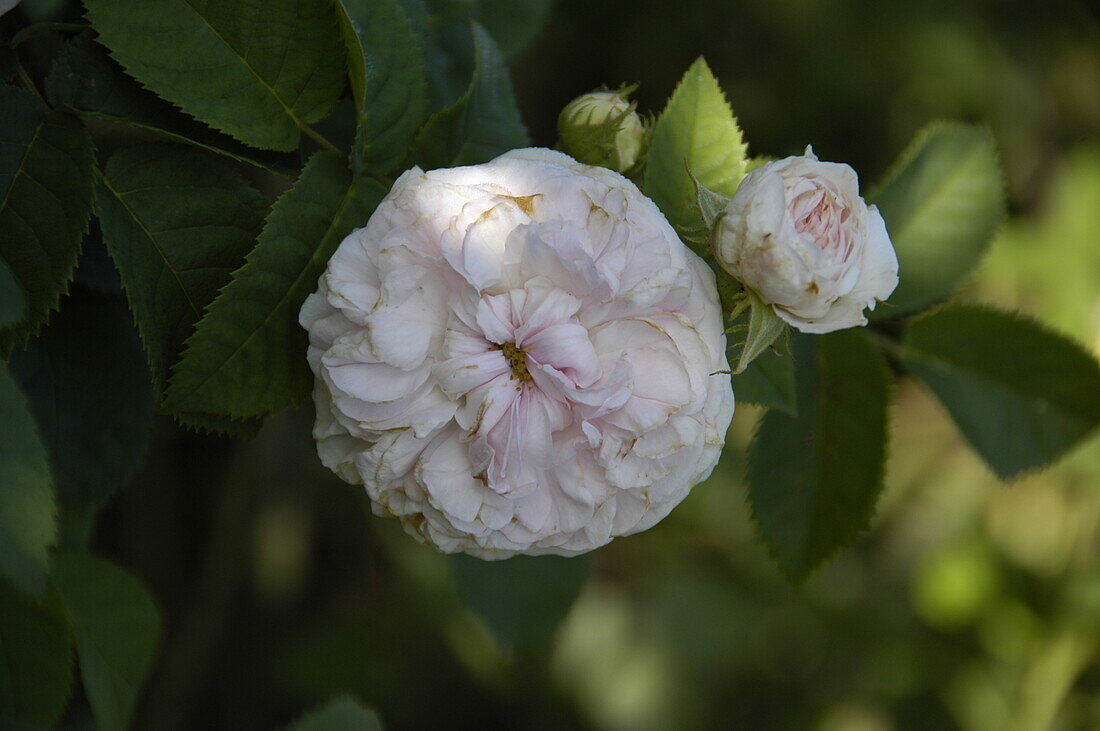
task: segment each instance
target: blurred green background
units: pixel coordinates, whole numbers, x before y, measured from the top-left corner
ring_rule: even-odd
[[[870,530],[799,589],[790,587],[756,539],[745,502],[742,456],[760,413],[739,405],[721,467],[665,521],[645,534],[617,541],[584,560],[518,559],[495,565],[444,557],[407,539],[395,522],[370,517],[366,496],[324,471],[312,451],[310,408],[278,416],[250,443],[193,435],[161,417],[146,464],[106,508],[93,533],[94,548],[136,572],[155,594],[166,618],[161,652],[137,712],[136,728],[273,728],[337,693],[351,693],[376,709],[388,728],[817,729],[823,731],[1100,729],[1100,446],[1094,437],[1049,471],[1001,485],[965,446],[937,402],[918,385],[904,381],[896,391],[887,487]],[[1100,351],[1100,15],[1085,1],[911,0],[681,0],[671,3],[558,0],[537,41],[512,63],[517,95],[536,144],[554,145],[557,110],[575,95],[604,83],[640,82],[639,106],[657,113],[687,64],[704,53],[728,93],[754,154],[795,154],[811,142],[821,159],[849,161],[868,183],[876,179],[919,127],[937,117],[990,123],[1001,148],[1012,212],[966,295],[1020,309]],[[24,11],[46,17],[72,15],[71,3],[25,2]],[[89,725],[88,707],[77,699],[66,723]]]

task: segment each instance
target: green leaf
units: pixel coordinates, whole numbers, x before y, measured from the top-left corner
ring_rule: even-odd
[[[57,533],[55,506],[46,454],[36,432],[34,421],[27,408],[26,401],[4,364],[0,365],[0,480],[0,571],[22,590],[33,596],[41,596],[48,568],[48,550],[55,542]]]
[[[263,423],[262,419],[253,419],[237,420],[223,415],[197,412],[174,411],[172,414],[176,421],[194,431],[217,436],[227,436],[244,440],[254,439]]]
[[[370,179],[351,177],[344,159],[333,153],[319,152],[310,160],[296,184],[273,207],[258,244],[219,297],[213,303],[187,343],[185,354],[174,370],[166,402],[169,408],[227,414],[237,418],[264,415],[307,397],[313,380],[304,361],[308,338],[296,320],[304,298],[317,287],[317,280],[337,246],[352,229],[364,225],[387,190]]]
[[[428,86],[429,108],[434,111],[451,106],[466,92],[473,69],[473,43],[469,29],[471,3],[464,3],[464,8],[448,0],[432,4],[442,6],[430,12],[424,0],[398,0],[410,22],[424,61]]]
[[[296,167],[297,156],[252,150],[228,136],[215,131],[198,122],[143,88],[125,73],[122,69],[88,33],[83,33],[68,41],[58,53],[45,83],[45,90],[52,105],[68,109],[82,116],[125,125],[154,133],[174,142],[192,145],[243,162],[281,173]]]
[[[585,557],[518,556],[502,561],[486,561],[459,553],[449,558],[457,585],[459,597],[467,607],[483,620],[503,646],[525,649],[543,647],[549,643],[555,630],[574,602],[590,572],[589,563]]]
[[[1085,438],[1100,422],[1100,363],[1077,344],[1019,315],[972,305],[952,305],[911,321],[905,329],[900,355],[903,365],[928,385],[945,406],[966,438],[995,472],[1003,478],[1012,478],[1027,470],[1047,465]]]
[[[474,49],[469,29],[471,19],[481,24],[501,49],[504,58],[514,58],[527,47],[541,29],[552,5],[551,0],[428,0],[399,0],[410,20],[421,46],[427,70],[432,110],[451,106],[465,92],[473,67]]]
[[[72,682],[71,643],[70,631],[55,596],[47,593],[45,600],[32,604],[11,586],[0,579],[0,654],[3,658],[0,668],[0,720],[0,725],[9,720],[22,722],[31,727],[54,728],[60,720],[66,706]]]
[[[475,48],[475,66],[472,80],[464,96],[453,106],[432,116],[418,134],[411,161],[427,169],[482,163],[510,150],[527,146],[529,142],[526,130],[519,115],[507,70],[495,42],[478,24],[472,23],[472,30]]]
[[[363,707],[351,698],[338,698],[311,712],[287,728],[287,731],[382,731],[383,726],[374,712]]]
[[[241,264],[261,227],[266,201],[222,161],[183,146],[145,145],[121,150],[111,157],[97,187],[97,209],[105,242],[117,266],[146,351],[158,393],[165,391],[170,369],[205,308],[229,280],[231,272]],[[234,433],[237,426],[213,415],[176,413],[178,419],[197,428]]]
[[[475,3],[472,13],[473,19],[480,23],[499,45],[505,58],[513,58],[523,51],[539,33],[553,5],[552,0],[480,0]],[[468,4],[467,0],[444,0],[450,4],[460,6]]]
[[[336,6],[348,53],[351,85],[358,113],[358,122],[353,159],[359,173],[367,169],[387,174],[400,165],[428,113],[427,83],[423,59],[410,23],[397,0],[338,0]]]
[[[1004,184],[992,135],[986,127],[939,122],[925,128],[903,154],[883,182],[867,198],[879,207],[898,256],[900,283],[885,305],[873,313],[872,319],[880,320],[919,310],[948,297],[977,263],[1004,216]]]
[[[745,338],[740,346],[736,362],[733,366],[734,374],[742,374],[752,362],[773,344],[778,337],[787,329],[786,323],[776,315],[773,307],[765,302],[752,290],[746,287],[743,291],[748,308]]]
[[[862,331],[848,330],[813,338],[803,336],[795,337],[798,417],[772,410],[764,418],[751,447],[748,466],[749,500],[760,534],[786,574],[799,582],[833,553],[853,540],[867,525],[882,487],[886,433],[888,374],[880,352]]]
[[[344,85],[344,61],[335,20],[328,3],[312,0],[85,0],[88,16],[99,37],[128,72],[148,88],[200,120],[254,147],[288,151],[297,148],[301,129],[324,118],[337,102]]]
[[[704,59],[700,57],[687,70],[654,127],[644,179],[644,190],[658,205],[675,227],[681,231],[697,230],[703,226],[697,203],[695,182],[718,194],[732,197],[745,174],[746,146],[730,105]],[[710,253],[697,245],[697,252],[704,256]]]
[[[738,402],[748,403],[779,410],[792,416],[797,415],[794,358],[788,347],[776,347],[764,351],[748,365],[745,371],[732,375],[732,382],[735,396]]]
[[[131,575],[109,562],[88,554],[65,552],[56,556],[53,580],[75,637],[83,685],[99,728],[105,731],[122,730],[129,727],[136,699],[155,655],[161,623],[157,607],[146,589]]]
[[[0,260],[0,328],[3,328],[21,319],[25,310],[25,298],[21,287],[12,274],[10,269],[3,260]]]
[[[0,328],[0,353],[22,344],[37,331],[57,302],[71,277],[91,212],[93,149],[89,135],[76,120],[61,113],[43,112],[34,96],[27,91],[0,85],[0,214],[0,256],[22,289],[26,299],[26,314],[18,323]]]
[[[695,176],[689,173],[695,193],[695,206],[707,233],[717,224],[719,218],[731,199],[729,196],[718,193],[701,184]]]
[[[125,301],[121,296],[100,294],[78,288],[63,301],[61,309],[26,350],[13,353],[11,368],[28,399],[52,468],[58,501],[65,511],[84,512],[101,503],[128,479],[140,462],[151,435],[154,398],[142,347]]]
[[[17,67],[17,59],[14,51],[9,45],[0,46],[0,83],[8,83],[16,80],[18,76]]]

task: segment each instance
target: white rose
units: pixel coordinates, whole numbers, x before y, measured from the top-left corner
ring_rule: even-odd
[[[348,482],[364,484],[377,514],[397,516],[410,534],[443,550],[494,559],[518,553],[574,555],[650,527],[666,515],[716,465],[734,405],[726,361],[720,309],[712,271],[682,244],[656,207],[622,176],[542,148],[513,151],[485,165],[422,172],[418,167],[404,173],[367,223],[344,240],[299,314],[309,333],[308,361],[315,374],[316,437],[321,461]]]
[[[849,165],[819,161],[808,147],[805,156],[794,156],[766,164],[747,175],[722,214],[714,241],[714,256],[729,273],[774,306],[777,315],[800,331],[819,334],[868,323],[862,310],[888,298],[898,284],[898,262],[881,215],[875,206],[868,206],[859,195],[857,175]]]

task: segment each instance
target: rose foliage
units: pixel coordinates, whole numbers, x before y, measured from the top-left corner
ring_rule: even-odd
[[[996,144],[985,127],[941,122],[925,128],[876,184],[859,187],[853,169],[809,157],[753,157],[718,80],[701,58],[688,69],[662,109],[638,111],[623,90],[586,93],[560,117],[560,139],[530,140],[516,104],[506,62],[536,34],[548,2],[365,0],[87,0],[71,23],[29,25],[23,5],[0,2],[0,632],[9,671],[0,676],[0,717],[21,728],[57,726],[70,697],[85,699],[101,728],[126,728],[157,647],[160,619],[148,591],[128,573],[87,551],[99,509],[141,463],[156,410],[190,429],[248,440],[273,413],[314,400],[320,459],[418,538],[446,551],[499,559],[515,553],[577,554],[654,525],[712,471],[736,400],[763,413],[747,458],[747,495],[758,530],[782,570],[799,581],[866,529],[882,489],[892,383],[914,377],[935,394],[977,453],[1005,480],[1050,465],[1100,424],[1100,365],[1082,346],[1018,313],[953,301],[999,225],[1005,207]],[[519,591],[521,558],[457,572],[475,606],[492,611],[485,592]],[[302,720],[306,724],[368,715],[345,703]],[[84,692],[72,693],[74,651]]]

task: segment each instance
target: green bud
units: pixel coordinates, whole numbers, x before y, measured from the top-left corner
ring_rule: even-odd
[[[562,150],[578,161],[586,164],[602,166],[624,174],[635,167],[643,157],[646,135],[645,126],[636,111],[636,103],[627,100],[630,87],[618,91],[600,90],[581,95],[568,104],[559,115],[558,128]]]

